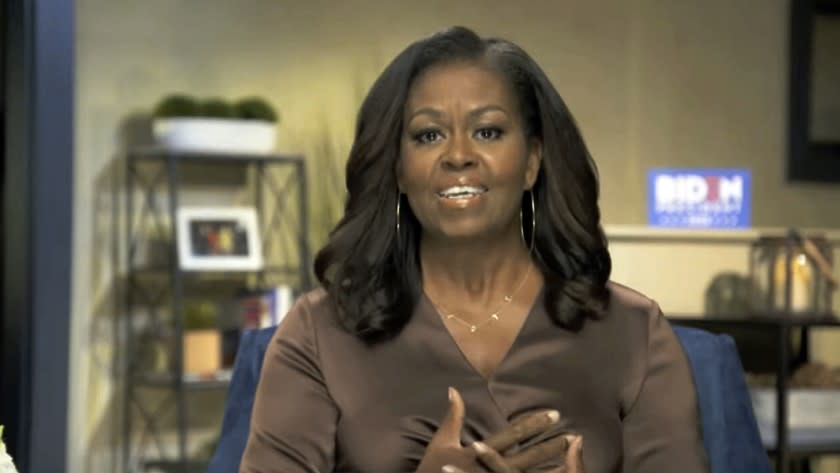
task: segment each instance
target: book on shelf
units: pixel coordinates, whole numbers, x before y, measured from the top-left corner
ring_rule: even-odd
[[[240,341],[243,333],[249,330],[260,329],[276,326],[290,310],[294,300],[294,292],[290,286],[279,285],[257,290],[244,290],[239,293],[225,305],[225,321],[223,325],[221,349],[222,367],[230,369],[234,366],[236,355],[239,349]]]
[[[244,293],[239,299],[239,304],[241,317],[240,321],[242,329],[261,329],[276,326],[290,310],[293,302],[293,289],[288,286],[281,285],[260,290]]]

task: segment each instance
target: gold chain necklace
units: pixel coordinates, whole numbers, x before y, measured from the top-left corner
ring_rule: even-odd
[[[456,314],[450,312],[441,306],[433,302],[433,305],[441,317],[448,321],[452,320],[461,324],[468,328],[470,333],[474,333],[483,326],[491,322],[500,320],[499,315],[504,307],[510,303],[524,285],[530,275],[532,264],[529,262],[528,268],[523,278],[515,289],[511,294],[504,296],[502,303],[496,308],[486,320],[476,324],[470,322],[460,317]]]

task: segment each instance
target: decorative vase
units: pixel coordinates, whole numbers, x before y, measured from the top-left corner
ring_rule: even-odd
[[[221,368],[221,354],[222,340],[220,331],[216,329],[203,329],[201,330],[191,330],[184,333],[183,340],[183,373],[190,375],[205,375],[214,373]]]

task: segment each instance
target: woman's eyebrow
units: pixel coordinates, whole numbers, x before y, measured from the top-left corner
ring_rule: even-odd
[[[492,104],[481,106],[468,112],[468,115],[472,120],[484,114],[493,111],[497,111],[506,114],[508,113],[502,106]],[[415,111],[409,116],[408,121],[409,122],[419,115],[429,115],[433,118],[437,119],[441,119],[446,115],[444,111],[429,107],[424,107]]]

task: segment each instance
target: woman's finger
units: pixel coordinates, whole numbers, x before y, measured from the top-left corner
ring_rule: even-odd
[[[465,471],[458,467],[453,465],[444,465],[441,469],[441,473],[466,473]]]
[[[463,425],[463,420],[465,412],[464,402],[459,393],[455,388],[450,387],[448,392],[449,400],[449,410],[445,418],[440,426],[436,435],[443,445],[461,447],[461,433]]]
[[[556,461],[560,458],[567,458],[571,443],[575,437],[571,435],[557,436],[530,447],[507,458],[507,463],[511,466],[521,471],[525,471],[550,461]]]
[[[582,450],[583,442],[581,436],[574,436],[567,451],[565,462],[564,464],[548,471],[545,473],[585,473],[583,466]]]
[[[565,465],[562,465],[558,467],[547,471],[544,473],[568,473],[568,471]]]
[[[527,439],[546,431],[552,426],[558,423],[560,419],[560,413],[555,410],[551,410],[530,415],[514,423],[511,427],[500,432],[484,440],[484,444],[497,452],[505,452],[510,448]]]
[[[566,455],[566,459],[567,473],[584,473],[582,452],[583,448],[583,440],[582,436],[575,436],[571,443]]]
[[[506,460],[496,451],[492,449],[482,442],[474,442],[472,446],[479,460],[493,473],[519,473],[518,470],[510,466]]]

